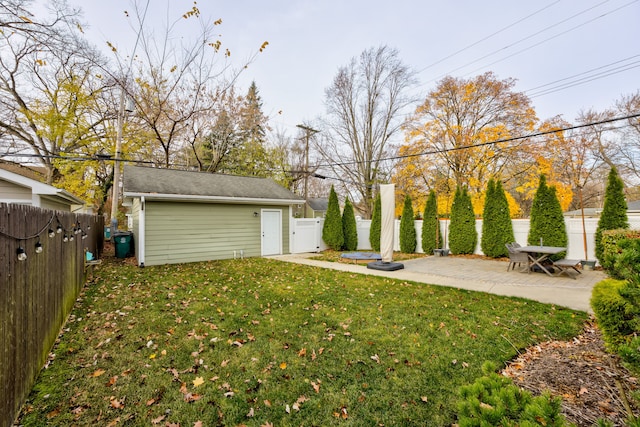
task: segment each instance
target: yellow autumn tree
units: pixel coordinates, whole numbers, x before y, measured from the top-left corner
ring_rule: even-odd
[[[590,182],[590,178],[601,165],[603,161],[599,158],[597,142],[594,137],[594,131],[587,128],[570,129],[573,125],[558,116],[543,122],[538,129],[541,135],[536,142],[532,142],[530,147],[534,160],[530,168],[522,175],[521,180],[516,190],[524,200],[529,201],[533,199],[537,187],[537,183],[540,175],[545,175],[549,186],[554,186],[563,211],[580,208],[577,198],[578,194]]]
[[[489,177],[500,177],[503,181],[520,173],[523,157],[530,155],[528,150],[521,150],[528,140],[511,138],[530,134],[535,129],[537,117],[528,97],[522,93],[514,92],[515,80],[511,79],[499,80],[493,73],[489,72],[470,79],[447,77],[441,80],[417,109],[405,127],[405,143],[399,149],[400,160],[396,170],[397,181],[403,183],[405,192],[409,193],[418,187],[424,195],[433,188],[439,196],[454,192],[450,190],[443,192],[437,188],[454,189],[458,186],[467,187],[472,197],[481,197]],[[439,208],[448,206],[439,202]]]

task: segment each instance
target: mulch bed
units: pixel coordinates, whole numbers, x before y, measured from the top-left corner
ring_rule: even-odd
[[[631,394],[639,389],[638,379],[621,366],[617,358],[605,351],[601,333],[594,324],[588,323],[582,334],[568,342],[552,341],[531,347],[514,360],[503,370],[502,374],[512,378],[515,384],[537,395],[547,389],[552,395],[562,397],[563,413],[568,421],[580,426],[593,426],[599,418],[612,421],[614,426],[624,426],[630,408],[636,416],[640,416],[640,408],[634,405]],[[628,397],[626,405],[624,395]]]

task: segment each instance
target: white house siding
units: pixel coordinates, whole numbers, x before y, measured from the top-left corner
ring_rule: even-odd
[[[6,181],[0,180],[0,201],[7,203],[18,203],[31,204],[32,200],[31,189]]]
[[[43,208],[54,210],[65,211],[70,213],[71,209],[70,205],[62,203],[47,199],[43,197],[40,197],[40,201],[39,206]]]
[[[265,206],[258,205],[198,203],[155,202],[147,200],[145,204],[145,265],[155,265],[171,263],[179,263],[232,258],[235,256],[254,257],[261,255],[261,216],[254,216],[254,212],[260,212]],[[289,248],[289,206],[268,206],[269,209],[282,209],[282,248]]]
[[[130,231],[132,231],[134,236],[141,236],[140,231],[140,220],[141,208],[142,204],[140,199],[134,199],[131,207],[131,211],[132,227]],[[145,263],[144,260],[141,260],[140,253],[140,246],[134,238],[134,245],[135,255],[139,262]]]

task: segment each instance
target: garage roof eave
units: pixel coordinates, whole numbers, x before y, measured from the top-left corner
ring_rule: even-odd
[[[304,199],[274,199],[254,198],[236,197],[214,196],[192,195],[161,194],[157,193],[140,193],[124,192],[124,198],[139,198],[144,197],[146,201],[164,201],[183,202],[216,203],[241,204],[283,205],[304,204]]]

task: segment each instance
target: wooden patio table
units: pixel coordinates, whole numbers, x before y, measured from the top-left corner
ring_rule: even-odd
[[[529,261],[528,266],[528,272],[530,273],[535,264],[551,277],[555,275],[546,267],[542,263],[548,259],[552,255],[560,253],[568,249],[564,247],[533,245],[531,246],[516,247],[514,250],[527,253]],[[551,261],[553,265],[553,261]]]

